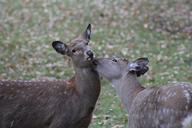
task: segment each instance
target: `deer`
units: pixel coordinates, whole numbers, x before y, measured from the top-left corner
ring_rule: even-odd
[[[29,81],[15,80],[0,80],[0,128],[88,128],[91,121],[93,112],[98,98],[100,93],[100,79],[98,74],[94,68],[93,58],[94,60],[94,54],[88,44],[89,44],[91,33],[91,24],[89,24],[84,32],[72,40],[68,43],[64,43],[61,41],[53,41],[52,46],[56,52],[62,55],[65,55],[71,58],[75,72],[74,76],[67,80],[41,80],[39,81],[35,80]]]
[[[119,96],[124,107],[128,113],[128,128],[188,128],[192,126],[192,84],[187,82],[170,82],[163,86],[150,87],[146,87],[142,86],[138,79],[138,78],[146,73],[149,69],[148,65],[149,59],[144,57],[143,58],[139,58],[133,61],[129,61],[125,59],[117,58],[99,58],[95,59],[96,66],[96,70],[99,74],[101,76],[107,79],[112,85],[116,91],[117,95]]]

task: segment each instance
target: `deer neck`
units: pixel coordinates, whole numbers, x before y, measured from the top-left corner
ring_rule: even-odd
[[[81,96],[84,96],[88,98],[92,99],[93,103],[95,103],[99,95],[100,91],[100,81],[98,73],[91,67],[87,68],[83,68],[75,67],[75,80],[76,88],[78,92]]]
[[[138,80],[136,75],[129,75],[125,74],[127,75],[121,77],[121,78],[117,80],[113,80],[112,82],[115,89],[123,104],[127,111],[129,112],[130,107],[132,103],[132,102],[138,93],[144,89],[143,85],[142,87]]]

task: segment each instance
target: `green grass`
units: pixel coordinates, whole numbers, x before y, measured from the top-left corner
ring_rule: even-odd
[[[0,79],[38,79],[42,77],[54,77],[60,79],[66,79],[72,76],[73,72],[70,61],[55,53],[51,46],[52,40],[61,40],[67,42],[82,31],[89,23],[93,23],[92,38],[91,44],[97,56],[114,56],[123,57],[131,60],[144,56],[149,58],[150,62],[150,69],[148,73],[140,79],[145,86],[159,86],[174,80],[192,82],[192,42],[190,33],[184,33],[182,30],[192,25],[191,17],[186,13],[192,11],[192,4],[191,0],[169,0],[171,1],[164,0],[160,1],[152,0],[144,0],[135,2],[131,0],[108,1],[98,0],[54,0],[46,1],[38,0],[34,1],[24,0],[0,0]],[[95,110],[93,119],[90,128],[125,128],[127,123],[127,114],[121,106],[119,99],[116,95],[114,90],[108,82],[102,80],[102,91]]]

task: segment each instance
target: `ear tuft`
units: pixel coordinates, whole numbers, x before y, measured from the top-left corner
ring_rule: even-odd
[[[149,69],[148,66],[149,61],[148,58],[138,58],[138,59],[134,61],[129,63],[128,66],[128,71],[131,73],[136,73],[136,74],[138,77],[145,74]]]
[[[88,25],[83,35],[86,40],[90,40],[91,38],[91,24],[88,24]]]
[[[138,77],[145,74],[149,69],[147,66],[143,66],[141,69],[136,72],[136,73]]]
[[[139,58],[134,61],[135,62],[140,65],[146,65],[147,66],[149,62],[149,59],[145,57],[141,58]]]
[[[53,41],[52,46],[57,52],[63,55],[64,55],[68,52],[68,48],[67,45],[60,41]]]

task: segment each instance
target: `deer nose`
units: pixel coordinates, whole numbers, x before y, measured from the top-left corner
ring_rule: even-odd
[[[93,59],[93,55],[94,55],[92,51],[90,50],[85,53],[89,56],[89,58]]]

